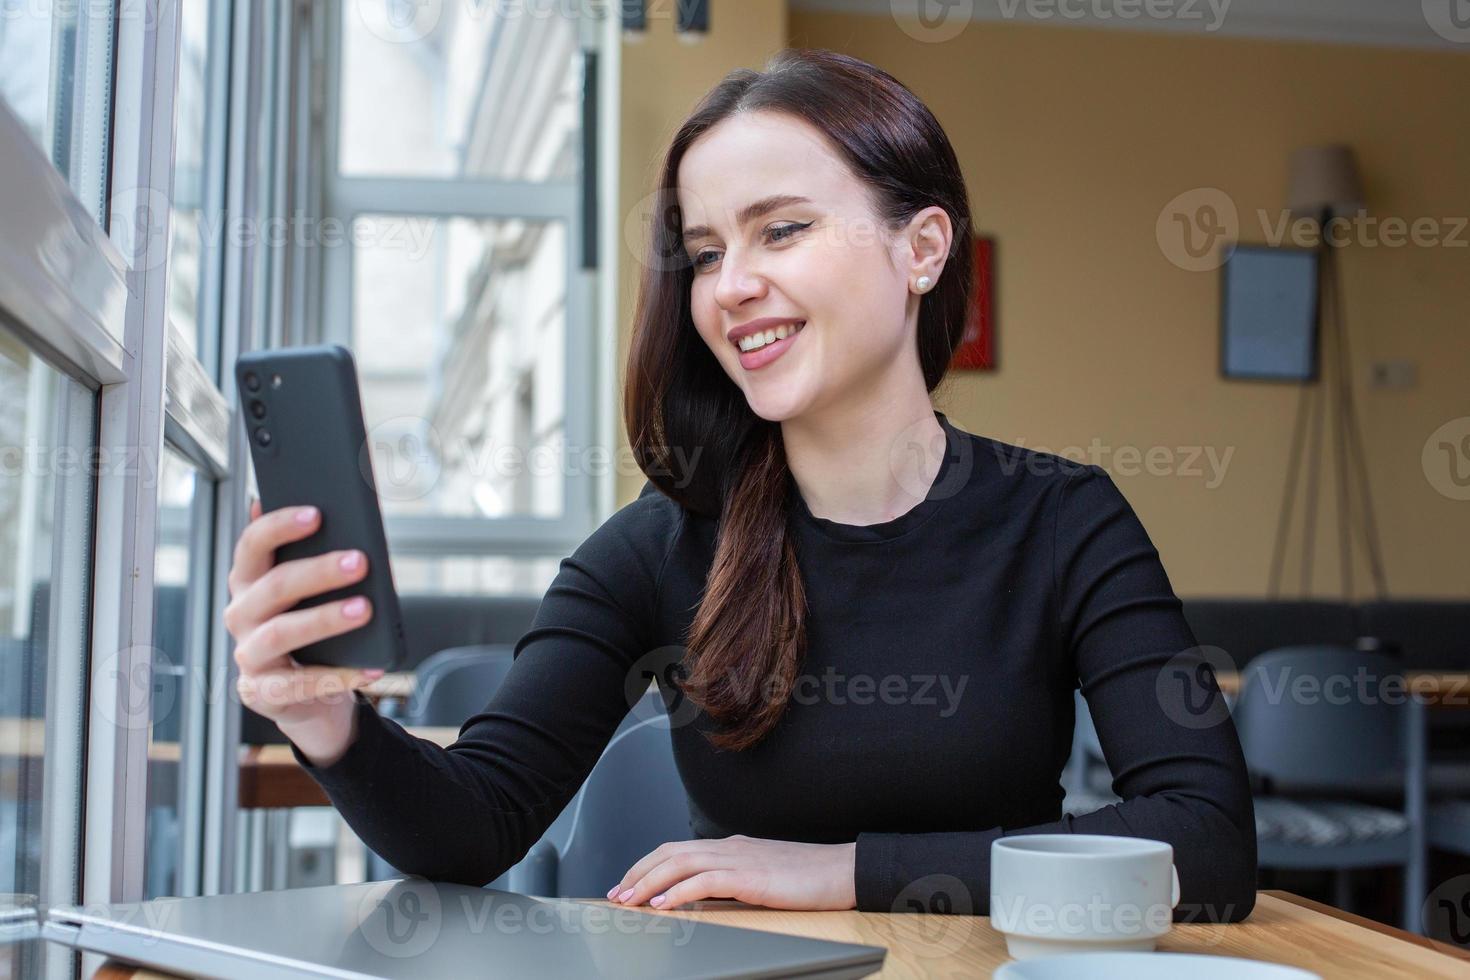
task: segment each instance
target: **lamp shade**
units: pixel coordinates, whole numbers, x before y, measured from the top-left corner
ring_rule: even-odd
[[[1351,147],[1342,143],[1301,148],[1294,152],[1291,159],[1288,207],[1294,217],[1318,217],[1325,211],[1334,217],[1359,212],[1364,206],[1364,196],[1355,156]]]

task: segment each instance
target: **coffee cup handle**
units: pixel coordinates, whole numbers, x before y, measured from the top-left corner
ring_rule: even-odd
[[[1176,868],[1171,864],[1172,887],[1171,890],[1171,908],[1176,908],[1180,900],[1180,886],[1179,879]]]

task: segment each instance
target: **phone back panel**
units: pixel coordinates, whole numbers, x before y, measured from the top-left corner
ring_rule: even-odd
[[[369,574],[359,582],[303,600],[293,608],[301,609],[357,595],[366,595],[372,604],[372,617],[366,625],[293,651],[294,659],[303,664],[401,669],[406,658],[403,624],[393,580],[364,423],[355,367],[350,352],[337,344],[263,350],[243,355],[236,362],[236,380],[263,511],[313,504],[323,517],[315,534],[277,549],[277,563],[354,547],[368,557]]]

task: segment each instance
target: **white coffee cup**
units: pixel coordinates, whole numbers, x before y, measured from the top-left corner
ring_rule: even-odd
[[[1181,895],[1172,846],[1164,841],[1123,836],[1062,833],[1020,835],[997,838],[991,844],[990,925],[1005,935],[1009,954],[1017,959],[1057,953],[1106,950],[1151,951],[1172,926],[1173,911]]]

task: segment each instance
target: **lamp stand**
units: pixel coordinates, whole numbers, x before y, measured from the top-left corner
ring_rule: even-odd
[[[1318,250],[1317,296],[1319,354],[1330,339],[1332,365],[1324,355],[1320,377],[1327,385],[1303,383],[1299,397],[1285,488],[1277,528],[1267,595],[1278,598],[1289,528],[1297,494],[1298,471],[1306,464],[1307,470],[1300,594],[1309,598],[1311,588],[1320,460],[1325,451],[1322,433],[1324,406],[1331,402],[1335,448],[1335,498],[1337,507],[1341,582],[1344,598],[1353,599],[1353,531],[1361,532],[1377,598],[1385,598],[1387,590],[1353,392],[1349,343],[1343,316],[1336,249],[1326,231],[1332,213],[1324,210],[1319,219],[1321,234]],[[1311,419],[1310,448],[1303,445],[1309,410]]]

